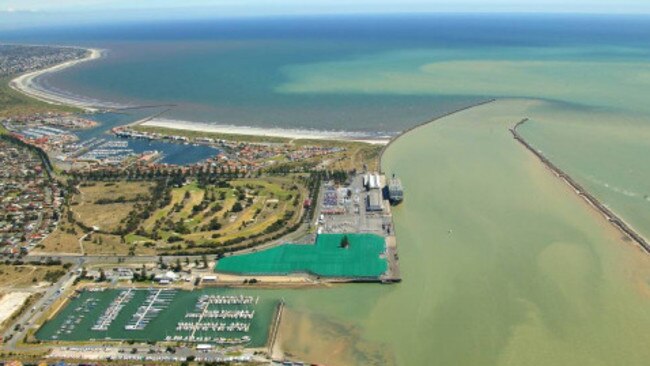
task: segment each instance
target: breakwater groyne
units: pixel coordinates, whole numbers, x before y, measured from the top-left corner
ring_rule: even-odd
[[[496,99],[489,99],[448,112],[434,118],[421,123],[415,125],[409,128],[402,131],[391,139],[382,149],[379,155],[378,170],[382,173],[384,173],[382,169],[382,159],[385,152],[390,146],[394,142],[404,135],[418,128],[429,124],[458,113],[474,108],[491,103],[496,101]]]
[[[278,304],[276,309],[275,316],[271,325],[269,329],[268,345],[268,349],[267,351],[269,355],[272,355],[275,344],[278,334],[285,304],[284,299],[282,299]]]
[[[125,125],[119,126],[120,127],[134,127],[145,123],[157,118],[173,109],[173,107],[170,107],[165,109],[150,116],[144,118]]]
[[[553,163],[540,152],[531,145],[518,133],[517,129],[530,119],[526,118],[517,123],[510,131],[515,139],[534,155],[549,169],[559,178],[575,190],[575,192],[589,204],[598,211],[615,227],[626,235],[640,246],[646,253],[650,254],[650,244],[639,234],[608,208],[565,172]]]
[[[165,107],[171,109],[178,106],[176,105],[178,104],[153,104],[149,105],[143,105],[129,106],[121,107],[110,109],[112,111],[117,112],[134,110],[143,109],[157,108],[161,108]]]

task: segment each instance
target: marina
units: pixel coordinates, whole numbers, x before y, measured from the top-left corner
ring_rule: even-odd
[[[259,302],[259,297],[255,298],[251,296],[245,296],[241,295],[237,296],[230,296],[208,295],[204,295],[198,300],[197,307],[201,306],[205,306],[213,304],[243,305],[248,305]]]
[[[139,289],[135,288],[112,289],[92,288],[80,291],[77,296],[72,297],[67,305],[50,320],[44,323],[36,333],[36,338],[43,341],[107,341],[116,340],[163,341],[220,345],[228,346],[243,345],[250,347],[265,347],[268,339],[269,328],[277,308],[278,301],[270,291],[261,293],[245,290],[212,288],[198,291],[191,291],[162,288]]]
[[[62,333],[69,334],[73,332],[78,324],[81,323],[87,314],[96,307],[99,301],[97,298],[91,297],[75,308],[75,312],[67,316],[63,324],[55,333],[52,337],[52,339],[57,340]]]
[[[198,299],[193,312],[185,313],[185,319],[177,323],[175,331],[183,333],[182,340],[190,342],[213,342],[223,344],[244,343],[250,341],[250,337],[245,334],[234,338],[230,337],[224,338],[222,334],[241,333],[248,333],[255,315],[254,307],[259,303],[259,297],[241,295],[237,296],[203,295]],[[214,336],[215,332],[220,336]]]
[[[91,329],[97,331],[106,331],[110,326],[123,308],[127,303],[133,299],[133,292],[132,288],[124,291],[121,291],[117,298],[112,302],[101,317],[97,321]]]
[[[177,291],[172,289],[160,289],[156,290],[150,290],[147,298],[144,304],[140,306],[129,322],[124,328],[126,330],[142,330],[163,311],[166,309],[173,300]]]

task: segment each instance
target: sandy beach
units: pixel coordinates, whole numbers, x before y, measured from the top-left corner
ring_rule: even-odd
[[[98,103],[60,94],[53,93],[53,92],[40,89],[35,81],[36,78],[45,74],[55,72],[86,62],[92,61],[101,58],[104,51],[99,49],[88,49],[89,53],[85,58],[68,61],[48,68],[27,73],[17,77],[10,82],[9,86],[13,89],[29,96],[47,103],[58,105],[66,105],[80,108],[92,111],[98,109]]]
[[[298,129],[268,128],[214,124],[198,122],[191,122],[160,118],[155,118],[141,124],[142,126],[159,127],[180,130],[239,135],[245,135],[275,137],[294,139],[342,140],[350,141],[363,142],[373,144],[387,144],[393,136],[374,136],[368,133],[359,132]]]

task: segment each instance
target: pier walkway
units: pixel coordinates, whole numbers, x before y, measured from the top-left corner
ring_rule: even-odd
[[[139,326],[140,328],[142,322],[146,317],[149,313],[151,309],[160,295],[162,293],[163,289],[159,289],[155,294],[144,311],[138,314],[139,316],[133,326],[133,329],[140,329]]]
[[[129,288],[128,290],[122,291],[119,295],[109,306],[105,313],[100,317],[95,325],[91,329],[95,331],[106,331],[110,326],[124,306],[128,302],[132,299],[133,295],[133,289]]]

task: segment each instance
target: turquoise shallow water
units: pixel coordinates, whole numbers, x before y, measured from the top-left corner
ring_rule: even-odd
[[[328,93],[317,95],[290,95],[273,90],[286,79],[283,69],[289,64],[348,56],[357,52],[351,49],[356,43],[341,45],[323,40],[316,45],[302,41],[269,41],[249,40],[245,42],[225,41],[194,41],[190,40],[158,43],[110,44],[105,46],[109,51],[104,59],[44,77],[41,81],[46,87],[73,91],[74,94],[125,105],[177,104],[163,118],[245,126],[354,131],[381,135],[398,131],[416,122],[420,122],[462,106],[478,99],[474,97],[444,96],[410,96],[378,95],[370,97],[353,93]]]

